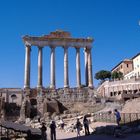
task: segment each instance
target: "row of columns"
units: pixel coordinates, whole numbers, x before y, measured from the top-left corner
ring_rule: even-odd
[[[92,67],[91,48],[86,48],[84,49],[85,55],[85,74],[86,86],[91,87],[93,87],[93,82]],[[30,57],[31,46],[27,45],[25,47],[25,73],[24,84],[24,88],[30,88]],[[56,84],[55,77],[55,47],[53,46],[51,46],[50,64],[50,88],[55,88]],[[38,82],[37,86],[38,88],[42,88],[43,86],[43,77],[42,70],[43,72],[42,65],[42,61],[43,53],[42,51],[43,47],[38,47]],[[68,49],[67,47],[63,47],[64,49],[64,88],[68,88],[69,86],[68,62]],[[81,77],[80,60],[80,48],[76,47],[76,73],[77,87],[81,88]]]

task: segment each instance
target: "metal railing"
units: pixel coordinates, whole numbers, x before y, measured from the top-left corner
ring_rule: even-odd
[[[121,124],[126,124],[135,123],[139,123],[140,121],[140,113],[121,113]],[[99,114],[94,114],[93,118],[94,118],[95,121],[103,122],[116,123],[116,119],[114,114],[110,113],[97,113]]]

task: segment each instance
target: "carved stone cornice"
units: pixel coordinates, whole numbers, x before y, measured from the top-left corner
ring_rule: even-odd
[[[87,38],[72,38],[69,34],[68,36],[68,32],[60,31],[62,32],[55,31],[57,32],[52,32],[48,35],[46,35],[38,37],[29,36],[27,35],[23,37],[23,40],[25,44],[29,44],[35,46],[67,46],[72,47],[79,46],[80,48],[83,47],[88,46],[90,48],[93,46],[91,45],[94,40],[92,40],[94,39],[89,37]]]
[[[88,47],[86,47],[85,46],[84,51],[88,53],[90,52],[92,48]]]

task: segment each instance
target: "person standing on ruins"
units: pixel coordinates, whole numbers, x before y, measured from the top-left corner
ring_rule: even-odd
[[[82,126],[80,121],[79,120],[78,118],[76,124],[77,133],[77,137],[81,136],[80,135],[81,126]]]
[[[89,122],[85,114],[83,121],[83,123],[85,130],[85,135],[90,135],[89,128]]]
[[[50,130],[51,136],[51,140],[56,140],[56,126],[55,121],[52,121],[50,125]]]
[[[64,128],[64,122],[62,118],[61,117],[60,122],[61,130],[65,129]]]
[[[30,128],[28,131],[27,129],[27,135],[26,140],[32,140],[32,136]]]
[[[47,128],[46,129],[45,123],[42,123],[41,132],[42,140],[47,140],[47,136],[46,132]]]
[[[118,126],[120,125],[121,117],[120,112],[116,109],[114,110],[114,114],[116,117],[116,122]]]

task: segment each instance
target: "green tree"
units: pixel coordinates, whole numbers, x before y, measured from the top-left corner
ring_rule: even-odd
[[[114,79],[120,79],[118,80],[123,79],[123,73],[119,71],[120,72],[115,71],[111,74],[111,78]]]
[[[119,72],[115,71],[111,73],[111,78],[113,79],[117,79],[118,77],[118,73]]]
[[[111,72],[106,70],[101,70],[95,74],[95,79],[103,81],[106,79],[110,79],[111,77]]]

